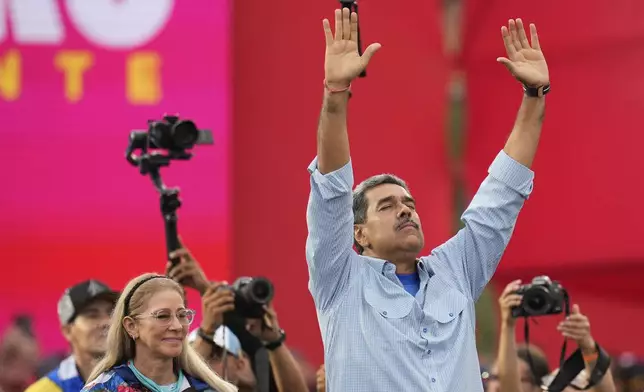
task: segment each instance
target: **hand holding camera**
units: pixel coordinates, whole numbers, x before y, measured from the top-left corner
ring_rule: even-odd
[[[559,314],[563,312],[564,303],[567,297],[566,290],[557,282],[552,280],[547,276],[537,276],[528,284],[519,286],[515,293],[522,296],[522,300],[520,304],[512,308],[512,317],[529,317],[551,315]]]
[[[206,334],[210,336],[214,335],[216,330],[224,323],[224,313],[235,310],[235,297],[233,292],[227,288],[227,282],[221,282],[217,283],[211,283],[206,290],[202,298],[202,305],[203,319],[200,327]]]
[[[556,327],[562,334],[565,337],[575,340],[579,348],[584,352],[594,352],[596,349],[596,344],[590,333],[590,325],[589,320],[585,315],[581,314],[579,306],[576,303],[572,308],[571,314]]]
[[[262,319],[258,319],[253,318],[247,320],[246,327],[249,332],[250,333],[264,343],[268,343],[276,341],[281,338],[281,331],[278,322],[277,316],[272,304],[264,305],[265,313]]]
[[[516,318],[512,314],[512,309],[520,306],[523,297],[519,294],[517,292],[521,286],[521,280],[515,280],[507,285],[501,295],[499,299],[499,304],[501,312],[501,317],[503,325],[513,327],[516,323]]]

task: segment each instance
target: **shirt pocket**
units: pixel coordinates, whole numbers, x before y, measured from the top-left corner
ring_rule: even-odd
[[[435,305],[437,306],[432,306],[433,311],[432,314],[433,318],[440,324],[448,324],[455,320],[466,308],[468,304],[467,298],[459,291],[453,288],[450,288],[442,295]]]
[[[366,287],[364,291],[365,300],[373,310],[380,314],[384,319],[403,319],[411,313],[415,299],[408,295],[406,292],[402,293],[390,293],[380,292],[372,287]]]
[[[427,340],[431,343],[449,352],[451,347],[460,344],[465,337],[466,328],[469,318],[467,317],[462,317],[467,311],[469,303],[464,294],[454,288],[447,288],[439,297],[431,299],[427,298],[430,302],[427,313],[433,321],[431,328],[431,333],[427,336]]]

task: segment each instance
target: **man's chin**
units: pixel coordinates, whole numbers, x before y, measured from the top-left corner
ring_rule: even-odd
[[[419,255],[423,248],[424,244],[423,238],[417,234],[415,235],[411,235],[406,238],[403,242],[402,246],[406,251],[415,255]]]

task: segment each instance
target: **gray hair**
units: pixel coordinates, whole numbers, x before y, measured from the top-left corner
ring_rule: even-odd
[[[404,180],[392,174],[380,174],[368,178],[357,185],[353,192],[353,202],[354,224],[361,224],[366,223],[367,219],[368,202],[366,194],[369,190],[384,184],[394,184],[402,187],[409,192],[408,187]],[[364,248],[354,239],[354,244],[359,254],[363,254]]]

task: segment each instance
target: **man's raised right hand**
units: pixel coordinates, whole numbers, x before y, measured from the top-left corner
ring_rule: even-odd
[[[329,19],[323,19],[323,24],[326,40],[325,71],[325,78],[327,86],[332,89],[342,89],[347,88],[352,81],[365,69],[374,54],[382,46],[378,43],[370,44],[361,57],[358,52],[358,15],[354,11],[352,14],[348,8],[335,10],[335,35],[331,30]]]

